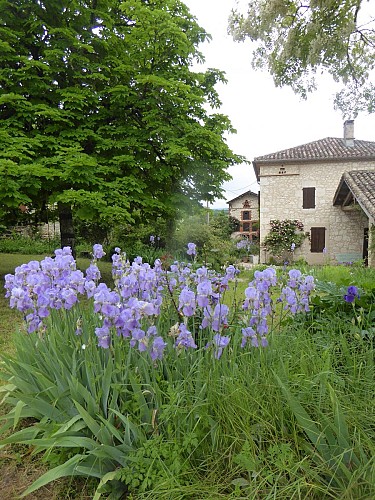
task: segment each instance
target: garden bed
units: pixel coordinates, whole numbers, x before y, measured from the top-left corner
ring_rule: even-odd
[[[125,264],[117,253],[117,298],[104,286],[92,296],[94,312],[90,312],[89,305],[58,309],[45,319],[46,330],[40,326],[28,335],[19,332],[14,339],[15,355],[5,359],[4,378],[12,374],[12,387],[7,394],[7,404],[15,407],[7,419],[17,433],[4,439],[3,443],[19,443],[26,458],[29,444],[37,457],[44,457],[51,470],[28,491],[59,477],[81,475],[92,480],[97,490],[96,497],[132,495],[136,498],[180,499],[245,498],[370,498],[374,496],[374,345],[374,270],[359,268],[325,268],[302,270],[262,268],[244,280],[232,267],[220,276],[206,271],[197,264],[179,265],[170,271],[138,262],[132,266]],[[127,334],[123,322],[130,310],[133,323]],[[29,428],[25,417],[35,419]],[[163,296],[163,303],[159,302],[157,288]],[[75,286],[79,287],[79,275],[75,275]]]

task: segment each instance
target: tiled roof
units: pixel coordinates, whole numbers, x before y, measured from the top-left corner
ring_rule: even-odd
[[[283,150],[255,158],[253,163],[269,163],[280,162],[308,161],[360,159],[375,159],[375,142],[370,141],[354,140],[353,146],[347,146],[344,139],[340,138],[327,137],[323,139],[312,142],[288,149]]]
[[[333,205],[343,205],[350,191],[366,214],[375,220],[375,170],[369,171],[356,170],[354,171],[345,172],[342,177],[334,198]]]
[[[230,203],[245,196],[254,196],[258,197],[258,193],[255,193],[250,190],[249,190],[228,201],[227,203]]]

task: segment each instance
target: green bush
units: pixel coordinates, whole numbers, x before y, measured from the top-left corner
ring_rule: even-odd
[[[0,238],[0,253],[12,253],[27,254],[52,255],[55,248],[57,248],[60,246],[60,242],[58,238],[47,240],[49,239],[43,239],[39,237],[34,238],[17,235],[12,235],[14,236]]]
[[[278,263],[284,263],[284,261],[290,261],[294,251],[301,246],[304,240],[308,237],[308,233],[303,232],[303,226],[302,221],[286,219],[284,220],[270,220],[270,230],[264,239],[263,244],[266,249],[273,255],[269,260],[273,259]]]

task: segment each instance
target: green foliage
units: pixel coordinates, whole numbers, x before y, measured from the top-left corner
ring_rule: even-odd
[[[221,183],[229,178],[226,167],[242,162],[243,158],[234,154],[227,145],[223,135],[234,131],[227,116],[211,111],[221,105],[214,85],[225,80],[223,73],[212,69],[203,72],[191,71],[192,62],[203,60],[197,46],[209,38],[183,3],[177,0],[126,1],[106,0],[89,4],[82,0],[63,1],[52,0],[43,4],[29,0],[14,2],[2,0],[0,4],[1,38],[0,65],[0,220],[4,221],[8,213],[23,204],[33,210],[49,203],[60,202],[73,207],[76,218],[107,225],[154,220],[157,216],[174,220],[183,206],[203,200],[211,201],[222,194]]]
[[[266,67],[274,79],[276,86],[290,86],[303,97],[316,88],[316,82],[314,76],[322,70],[332,75],[335,81],[341,81],[345,88],[337,94],[335,104],[346,116],[351,117],[359,111],[366,111],[370,113],[375,111],[374,86],[371,80],[371,73],[375,68],[375,39],[374,20],[370,14],[370,7],[365,0],[331,1],[307,1],[302,4],[298,1],[281,2],[277,0],[258,0],[250,2],[246,15],[237,11],[232,14],[229,28],[235,40],[244,40],[247,36],[253,41],[257,41],[258,45],[253,54],[253,65],[257,68]]]
[[[303,232],[303,226],[302,221],[286,219],[284,220],[271,220],[270,223],[271,229],[264,239],[263,244],[266,249],[271,253],[273,257],[282,261],[288,260],[294,250],[301,246],[301,245],[308,235]]]
[[[211,212],[207,220],[207,213],[203,211],[195,215],[187,216],[180,221],[176,229],[173,250],[179,252],[182,258],[185,258],[187,244],[190,242],[195,242],[199,253],[199,259],[215,268],[218,269],[227,263],[232,263],[235,259],[235,253],[233,243],[230,239],[231,227],[227,214],[223,213],[214,214]]]
[[[190,452],[198,447],[197,439],[193,434],[185,436],[182,442],[165,442],[161,436],[156,436],[143,443],[134,454],[130,456],[128,465],[116,473],[115,479],[127,485],[128,491],[136,493],[144,493],[153,489],[160,484],[170,483],[172,485],[177,480],[187,485],[189,481],[188,475],[190,470],[188,464],[188,457]]]
[[[33,237],[26,237],[15,234],[13,236],[5,238],[0,238],[0,253],[7,253],[32,254],[44,255],[52,254],[55,248],[59,247],[59,241],[56,239],[42,239],[39,237],[31,238]]]

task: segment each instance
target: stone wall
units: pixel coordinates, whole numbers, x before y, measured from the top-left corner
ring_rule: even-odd
[[[43,239],[47,239],[60,238],[60,225],[58,221],[38,225],[36,234]],[[35,227],[18,225],[20,226],[16,226],[10,227],[5,236],[10,236],[15,233],[15,234],[26,237],[30,237],[35,236]]]
[[[295,164],[273,165],[260,165],[260,233],[262,242],[270,229],[269,220],[297,219],[302,221],[305,231],[310,232],[312,227],[326,227],[326,237],[325,241],[326,253],[311,253],[309,240],[305,240],[301,248],[296,251],[295,258],[303,257],[311,264],[322,264],[329,261],[336,262],[361,259],[363,250],[364,230],[368,225],[368,219],[358,205],[342,208],[338,206],[333,206],[333,199],[340,180],[344,171],[357,170],[375,170],[375,162],[336,162]],[[309,209],[303,209],[303,191],[304,187],[315,187],[315,208]],[[269,256],[263,247],[261,253],[261,262],[266,262]]]
[[[229,215],[240,221],[240,230],[231,234],[234,239],[235,238],[245,236],[252,239],[258,236],[259,214],[258,195],[251,192],[247,192],[228,202],[229,210]],[[250,218],[245,220],[243,218],[243,211],[250,212]],[[243,226],[244,223],[250,223],[250,230],[246,231]],[[257,221],[257,228],[253,229],[252,223]]]

